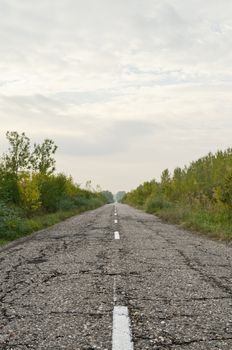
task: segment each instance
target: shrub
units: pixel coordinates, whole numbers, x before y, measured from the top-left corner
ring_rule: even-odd
[[[21,224],[21,220],[15,208],[11,208],[7,206],[4,202],[0,202],[0,239],[8,240],[12,240],[16,238],[19,229]]]
[[[59,204],[59,210],[70,210],[76,207],[74,200],[71,198],[62,198],[64,199],[60,199]]]
[[[0,198],[6,203],[10,203],[19,204],[20,198],[17,182],[17,176],[14,174],[8,172],[2,168],[0,168]]]
[[[151,213],[157,212],[158,210],[165,209],[173,207],[173,204],[167,201],[161,197],[156,197],[150,196],[152,197],[148,197],[145,203],[145,205],[144,207],[146,212]]]
[[[38,183],[36,176],[34,174],[26,173],[21,173],[19,177],[18,182],[18,186],[20,198],[20,203],[22,207],[26,210],[27,215],[30,215],[41,207],[40,194]]]
[[[65,199],[66,195],[66,176],[62,174],[47,176],[49,175],[44,175],[38,174],[37,176],[38,184],[42,206],[47,212],[54,212],[60,209],[61,201]]]

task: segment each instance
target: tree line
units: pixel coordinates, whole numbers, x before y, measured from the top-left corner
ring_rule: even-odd
[[[30,218],[60,211],[66,211],[78,208],[82,210],[93,209],[99,206],[112,201],[113,195],[108,191],[94,190],[89,188],[83,189],[73,181],[72,177],[61,173],[55,174],[55,167],[56,164],[55,155],[57,147],[52,139],[46,139],[40,144],[35,143],[32,145],[30,139],[23,133],[20,134],[15,131],[7,131],[6,136],[9,143],[9,147],[7,152],[1,156],[0,163],[0,239],[7,234],[9,239],[11,232],[14,237],[13,231],[19,230],[24,218]]]
[[[214,154],[210,153],[208,155],[193,162],[188,166],[181,168],[177,167],[172,174],[166,168],[162,173],[160,181],[152,180],[144,183],[134,190],[126,194],[123,200],[126,203],[144,209],[150,213],[170,213],[177,222],[182,219],[189,220],[198,213],[198,221],[202,219],[202,224],[205,224],[206,230],[210,227],[215,229],[223,222],[229,226],[232,218],[232,149],[230,148],[224,151],[219,151]],[[209,220],[208,227],[205,221]],[[178,221],[177,215],[181,216]]]

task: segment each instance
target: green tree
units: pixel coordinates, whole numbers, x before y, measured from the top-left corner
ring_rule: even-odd
[[[18,132],[14,131],[7,131],[6,136],[10,144],[10,146],[8,150],[8,154],[4,154],[2,160],[3,167],[4,167],[7,172],[17,175],[20,171],[24,171],[30,169],[30,141],[28,137],[26,137],[25,133],[19,134]]]
[[[109,191],[106,190],[101,192],[106,198],[108,203],[113,203],[114,201],[113,194]]]
[[[57,147],[54,142],[54,141],[49,139],[45,139],[43,143],[41,145],[37,144],[34,144],[34,149],[30,158],[30,161],[32,165],[33,170],[42,174],[52,174],[55,170],[55,165],[56,161],[55,161],[54,157],[53,157],[57,149]]]
[[[92,190],[93,192],[92,181],[91,180],[87,180],[85,186],[85,188],[86,190],[91,192]]]
[[[124,191],[118,191],[115,196],[115,198],[117,202],[121,202],[126,194],[126,192]]]

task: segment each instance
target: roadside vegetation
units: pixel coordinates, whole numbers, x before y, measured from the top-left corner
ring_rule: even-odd
[[[115,197],[115,201],[120,202],[122,202],[123,199],[126,194],[126,192],[124,191],[120,191],[116,193],[114,197]]]
[[[142,209],[149,213],[155,214],[169,222],[179,224],[183,227],[205,233],[212,237],[223,239],[232,239],[232,148],[225,151],[219,151],[215,154],[210,153],[206,156],[198,160],[191,163],[189,167],[180,168],[176,168],[172,175],[167,168],[162,173],[160,183],[155,180],[144,183],[134,190],[130,192],[123,198],[123,202],[135,207]]]
[[[99,207],[105,204],[113,201],[113,196],[109,191],[93,190],[89,180],[85,189],[81,189],[79,185],[75,184],[72,178],[62,173],[55,175],[55,155],[57,147],[51,139],[45,139],[42,144],[34,144],[31,148],[31,143],[29,138],[24,133],[20,134],[14,131],[12,132],[7,132],[6,136],[9,142],[9,148],[7,153],[2,155],[0,163],[0,244],[3,244],[40,229],[51,225],[78,213]]]

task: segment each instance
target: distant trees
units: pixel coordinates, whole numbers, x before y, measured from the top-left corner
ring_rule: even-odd
[[[121,202],[123,198],[126,194],[126,192],[124,191],[121,191],[117,192],[115,196],[115,199],[117,202]]]
[[[232,207],[232,148],[225,151],[219,151],[214,154],[210,153],[206,156],[196,161],[191,163],[189,167],[180,168],[176,168],[171,175],[167,168],[162,173],[160,182],[153,180],[145,183],[141,185],[136,189],[126,194],[123,201],[141,208],[146,208],[151,212],[170,205],[185,206],[196,208],[201,208],[209,210],[227,210],[231,211]]]
[[[114,202],[114,198],[112,193],[109,191],[104,191],[100,192],[106,197],[108,203],[113,203]]]

